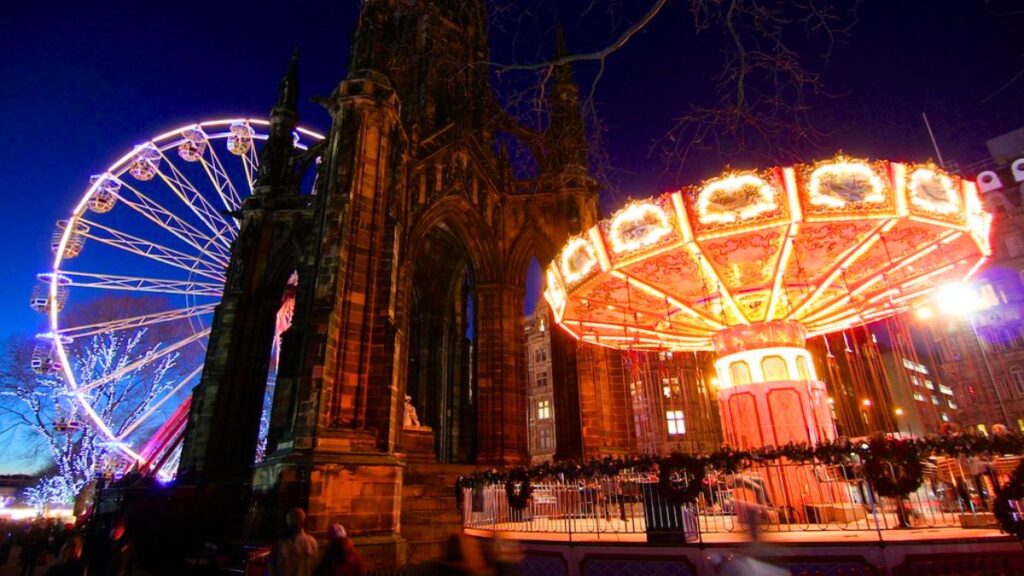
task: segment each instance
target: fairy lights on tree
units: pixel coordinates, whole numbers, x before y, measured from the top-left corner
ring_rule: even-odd
[[[160,409],[159,400],[166,397],[183,375],[178,367],[184,354],[199,353],[198,349],[187,349],[160,355],[166,339],[173,337],[166,328],[158,325],[129,331],[103,332],[79,339],[67,346],[69,363],[85,384],[77,391],[69,390],[56,370],[39,375],[29,367],[34,345],[29,338],[15,337],[7,342],[0,374],[0,414],[5,425],[0,434],[9,443],[22,442],[34,436],[40,443],[38,456],[47,455],[52,465],[36,485],[26,491],[25,497],[32,505],[69,504],[95,476],[115,474],[126,469],[125,462],[113,445],[91,421],[77,395],[88,394],[90,407],[121,443],[139,444],[152,432],[153,424],[145,420],[147,416]],[[147,307],[145,300],[112,296],[90,303],[90,314],[101,308],[124,306]]]

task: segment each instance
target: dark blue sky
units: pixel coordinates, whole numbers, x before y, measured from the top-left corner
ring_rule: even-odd
[[[6,222],[0,229],[6,280],[0,287],[0,300],[6,304],[0,335],[34,330],[38,317],[26,305],[34,274],[44,269],[50,256],[47,248],[54,222],[68,212],[93,173],[99,172],[133,145],[167,129],[195,121],[224,116],[265,114],[274,100],[277,83],[293,45],[302,50],[302,96],[329,93],[345,73],[358,2],[200,2],[185,0],[171,4],[148,2],[21,2],[8,5],[0,25],[0,129],[0,188]],[[919,115],[928,112],[945,155],[966,164],[985,157],[984,140],[1023,125],[1024,78],[986,103],[981,102],[1024,68],[1019,39],[1024,17],[996,15],[1013,4],[864,1],[848,41],[836,47],[823,79],[833,97],[812,100],[814,120],[828,133],[820,155],[838,149],[871,156],[918,159],[934,155]],[[596,96],[607,124],[610,155],[621,190],[640,197],[713,174],[723,163],[718,158],[702,157],[678,181],[663,174],[659,158],[648,154],[650,145],[690,103],[707,103],[712,97],[709,85],[717,69],[720,37],[715,32],[694,35],[685,3],[675,2],[621,52],[612,56]],[[602,42],[612,24],[599,12],[581,24],[566,23],[571,47],[589,49]],[[327,116],[308,102],[304,107],[304,124],[326,130]],[[530,20],[523,21],[516,32],[521,41],[530,34]],[[638,2],[621,17],[635,18],[647,4]],[[576,76],[585,82],[591,70],[583,69]]]
[[[40,319],[26,304],[35,274],[47,268],[53,223],[69,211],[93,175],[138,143],[173,127],[223,116],[266,115],[293,46],[301,49],[302,98],[328,94],[344,76],[359,2],[270,1],[78,2],[8,2],[0,24],[0,198],[6,218],[0,229],[4,260],[0,299],[4,304],[0,336],[35,331]],[[812,99],[812,118],[826,134],[819,157],[841,149],[852,154],[919,160],[934,155],[920,116],[927,111],[945,156],[966,164],[985,158],[984,140],[1024,125],[1024,78],[984,101],[1024,68],[1020,39],[1024,15],[998,15],[1013,8],[1014,3],[879,0],[862,2],[848,41],[836,46],[823,80],[832,97]],[[717,173],[724,161],[742,165],[742,160],[700,156],[679,180],[663,174],[658,155],[649,155],[650,145],[690,103],[707,104],[713,97],[710,85],[719,67],[720,33],[694,34],[686,2],[675,1],[623,50],[610,58],[596,97],[608,129],[609,152],[618,188],[638,198]],[[582,23],[566,22],[570,48],[589,49],[600,45],[612,24],[599,12]],[[327,115],[309,103],[303,105],[303,124],[326,131]],[[624,21],[634,19],[647,7],[647,2],[626,2]],[[522,46],[534,27],[525,15],[516,34]],[[818,44],[807,43],[807,62],[817,60]],[[585,82],[594,69],[579,69],[576,76]]]

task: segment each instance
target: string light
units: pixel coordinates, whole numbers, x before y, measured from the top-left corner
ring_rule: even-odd
[[[609,238],[613,251],[618,254],[638,250],[655,244],[672,231],[666,213],[658,206],[652,203],[637,203],[626,208],[617,213],[612,220],[609,229]]]
[[[960,204],[956,188],[954,187],[952,179],[929,168],[918,168],[911,173],[909,180],[909,186],[911,204],[925,210],[944,215],[952,214],[958,211]]]
[[[569,241],[562,253],[560,261],[560,267],[563,277],[567,283],[576,283],[592,271],[598,265],[597,257],[594,249],[585,238],[577,237]]]
[[[885,200],[883,180],[865,162],[841,161],[822,165],[812,172],[809,183],[809,200],[812,205],[840,208],[854,202],[880,203]]]
[[[724,177],[709,183],[700,192],[697,199],[698,220],[703,224],[726,223],[747,220],[777,209],[778,191],[762,179],[752,174],[737,174]]]

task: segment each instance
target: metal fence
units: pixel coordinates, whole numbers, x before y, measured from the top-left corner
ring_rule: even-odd
[[[856,531],[882,531],[903,528],[993,528],[996,522],[990,512],[997,482],[1004,482],[1020,459],[1008,457],[986,460],[941,458],[924,461],[924,479],[919,489],[903,498],[878,497],[856,463],[845,465],[805,464],[782,462],[763,463],[731,474],[709,468],[695,502],[681,506],[671,504],[659,491],[655,474],[627,472],[580,481],[545,481],[532,484],[532,494],[524,510],[511,509],[503,484],[464,489],[463,496],[463,526],[482,530],[575,535],[647,534],[649,540],[671,533],[678,539],[692,540],[706,535],[756,530],[767,532]]]

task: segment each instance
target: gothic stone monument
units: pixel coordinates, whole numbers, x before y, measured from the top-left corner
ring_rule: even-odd
[[[254,193],[243,205],[223,300],[216,311],[203,376],[195,391],[180,464],[180,483],[208,512],[206,521],[227,537],[267,539],[292,505],[307,507],[311,532],[322,534],[330,523],[343,522],[371,566],[394,566],[432,554],[459,520],[451,488],[456,476],[475,467],[525,463],[527,457],[526,376],[523,308],[527,270],[532,257],[545,264],[568,237],[598,222],[598,190],[586,167],[586,144],[577,89],[567,68],[558,69],[549,88],[550,122],[544,134],[525,128],[503,111],[488,84],[486,14],[482,0],[397,1],[364,1],[348,76],[323,103],[333,122],[327,139],[307,154],[294,149],[289,135],[297,124],[298,75],[295,60],[282,84]],[[581,458],[629,451],[627,406],[617,353],[593,347],[579,348],[568,336],[554,336],[553,355],[558,458]],[[277,313],[291,275],[297,274],[293,322],[283,335],[265,460],[252,464]],[[512,138],[531,152],[539,169],[536,178],[516,179],[504,143]],[[416,409],[421,426],[405,428],[406,395]],[[316,165],[315,194],[302,194],[299,186]]]

